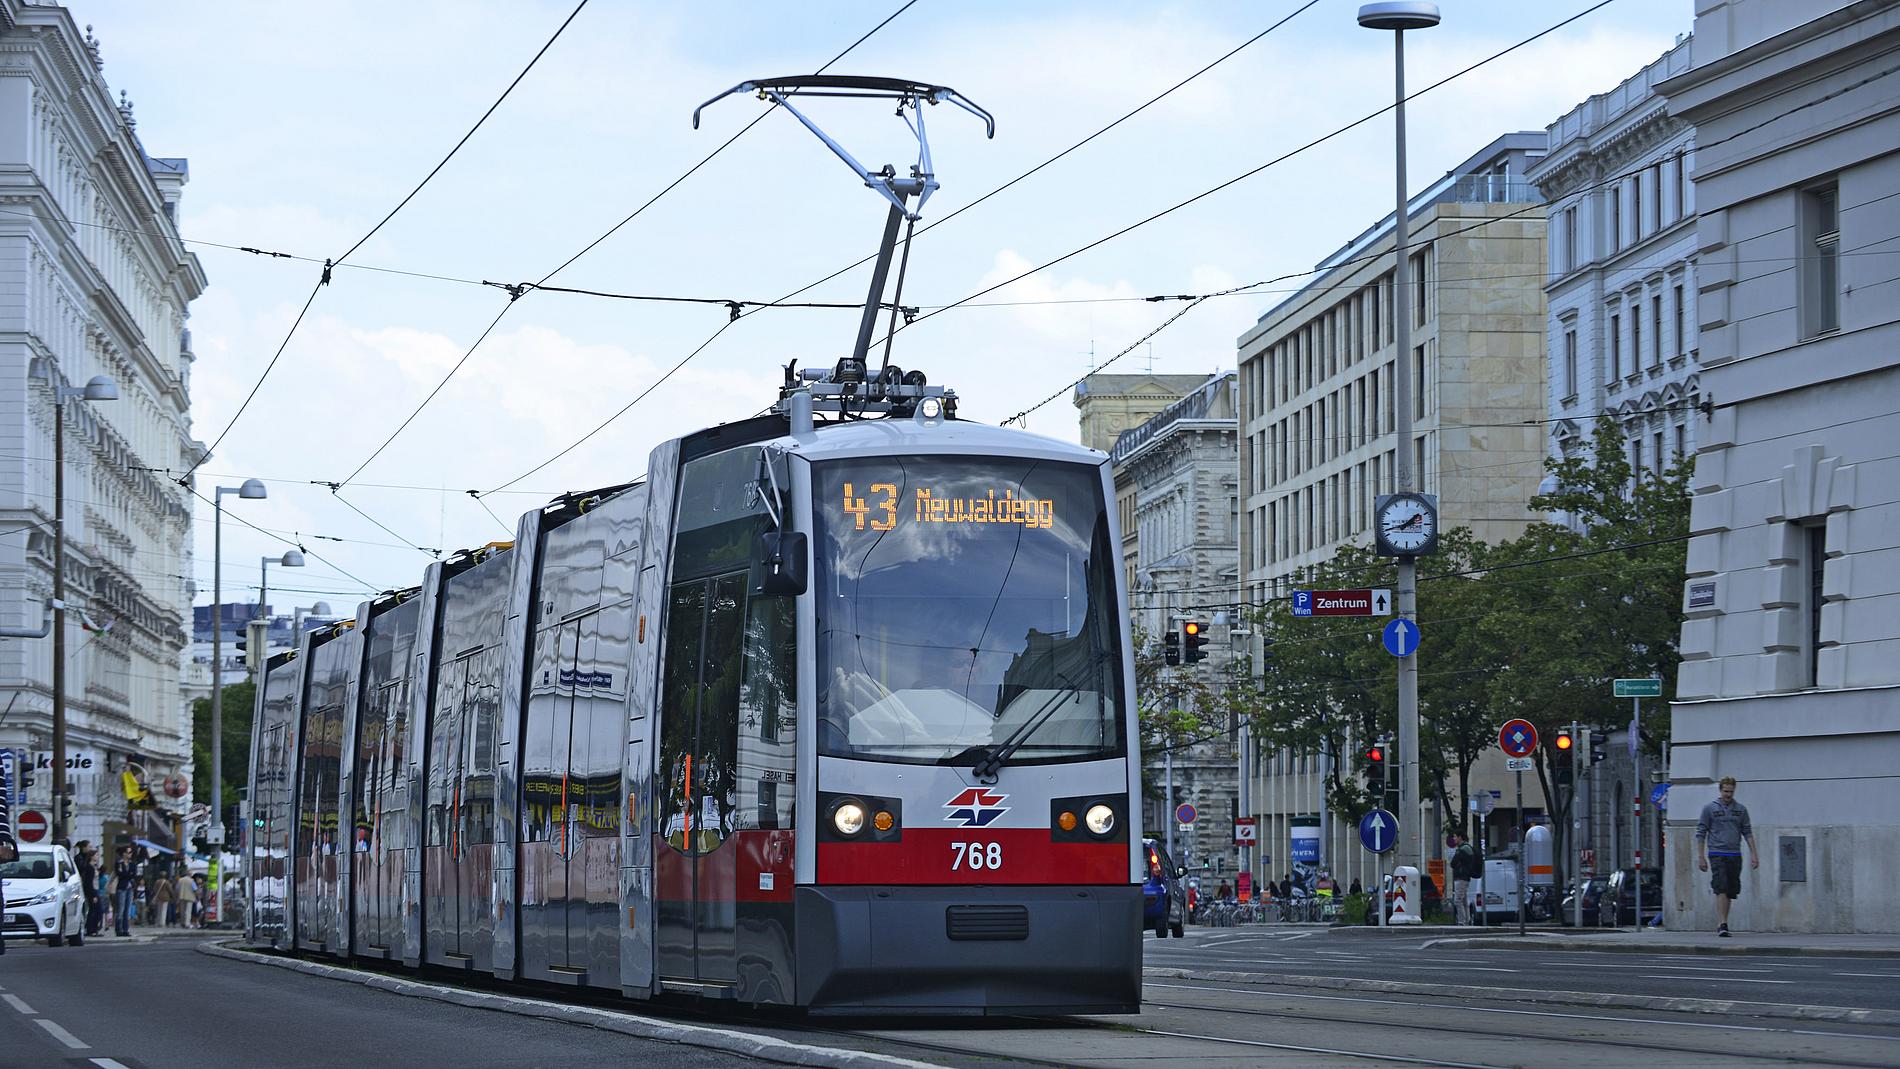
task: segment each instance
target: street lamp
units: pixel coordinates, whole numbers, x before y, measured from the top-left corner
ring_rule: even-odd
[[[1363,28],[1393,31],[1395,49],[1396,205],[1394,219],[1395,270],[1393,276],[1393,317],[1395,338],[1394,403],[1396,411],[1395,494],[1416,490],[1416,474],[1413,469],[1413,420],[1408,263],[1408,213],[1404,67],[1404,31],[1434,27],[1440,23],[1438,4],[1413,0],[1364,4],[1356,17]],[[1420,873],[1428,870],[1419,810],[1419,737],[1417,675],[1417,652],[1398,659],[1398,693],[1401,827],[1408,826],[1412,839],[1410,852]],[[1415,556],[1397,557],[1398,616],[1415,620],[1417,581]]]
[[[287,551],[277,558],[266,556],[261,557],[259,591],[256,614],[253,619],[254,624],[261,621],[262,633],[254,632],[250,637],[254,664],[262,666],[265,662],[269,625],[267,602],[268,576],[268,565],[274,561],[284,567],[305,567],[305,558],[300,550],[294,548]]]
[[[228,493],[236,494],[241,501],[267,498],[267,491],[260,479],[246,479],[239,487],[216,487],[214,494],[214,583],[211,715],[211,750],[212,772],[211,792],[212,820],[207,838],[215,853],[220,853],[224,837],[222,818],[221,701],[222,679],[221,646],[222,622],[221,573],[221,498]],[[215,882],[208,892],[215,904],[218,893]]]
[[[54,472],[53,625],[52,701],[53,705],[53,756],[52,769],[53,817],[51,837],[54,842],[68,842],[70,827],[67,809],[65,673],[66,660],[64,551],[66,536],[64,525],[64,468],[63,464],[64,404],[68,400],[100,401],[118,399],[116,385],[110,377],[99,375],[91,378],[84,387],[67,387],[54,380]]]

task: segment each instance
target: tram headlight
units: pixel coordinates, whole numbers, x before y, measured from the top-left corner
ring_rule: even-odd
[[[847,836],[855,836],[863,830],[866,822],[866,816],[864,808],[856,802],[844,802],[836,807],[833,812],[834,826],[840,834]]]
[[[1103,804],[1097,804],[1090,807],[1085,814],[1085,822],[1090,831],[1097,835],[1106,835],[1114,829],[1115,823],[1115,814],[1112,808]]]

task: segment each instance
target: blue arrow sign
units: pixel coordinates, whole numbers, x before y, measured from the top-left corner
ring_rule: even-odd
[[[1418,647],[1422,635],[1419,626],[1409,619],[1398,618],[1389,622],[1383,630],[1382,641],[1385,649],[1394,656],[1403,658],[1412,655]]]
[[[1294,617],[1309,617],[1313,616],[1312,607],[1312,591],[1298,590],[1293,592],[1292,613]]]
[[[1391,851],[1396,845],[1399,835],[1399,825],[1396,817],[1387,810],[1376,809],[1363,816],[1358,827],[1360,841],[1365,849],[1376,854],[1383,854]]]

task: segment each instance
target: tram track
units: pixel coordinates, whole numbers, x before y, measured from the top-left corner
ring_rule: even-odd
[[[1390,1029],[1397,1031],[1448,1033],[1467,1039],[1475,1036],[1505,1042],[1540,1041],[1628,1049],[1667,1054],[1705,1056],[1713,1053],[1708,1046],[1660,1043],[1633,1039],[1589,1035],[1537,1036],[1518,1031],[1446,1023],[1436,1024],[1409,1018],[1401,1021],[1384,1021],[1369,1017],[1345,1016],[1227,1006],[1217,1007],[1144,998],[1142,1006],[1201,1013],[1240,1014],[1251,1017]],[[1723,1049],[1721,1057],[1783,1063],[1798,1061],[1808,1064],[1840,1066],[1855,1069],[1890,1069],[1895,1059],[1867,1060]],[[1738,1031],[1754,1030],[1785,1035],[1856,1040],[1890,1041],[1888,1037],[1813,1029],[1726,1025],[1722,1027]],[[1603,1024],[1672,1025],[1676,1022],[1602,1014],[1580,1015],[1550,1011],[1519,1011],[1555,1017],[1582,1018]],[[1490,1012],[1490,1008],[1434,1004],[1433,1009],[1451,1012]],[[1394,1055],[1382,1054],[1377,1057],[1396,1059]],[[1204,988],[1213,991],[1230,991],[1224,988]],[[1286,994],[1282,992],[1260,992],[1264,994]],[[1425,1003],[1405,1003],[1422,1007]],[[1426,1062],[1447,1065],[1451,1062]]]

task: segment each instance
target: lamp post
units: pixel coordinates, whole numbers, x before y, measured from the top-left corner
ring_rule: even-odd
[[[236,494],[243,501],[267,498],[267,490],[262,482],[254,478],[245,480],[240,487],[216,487],[214,494],[214,552],[213,559],[214,581],[211,715],[211,750],[212,772],[211,792],[212,820],[207,838],[215,854],[221,854],[224,837],[222,810],[221,692],[222,688],[221,639],[222,629],[221,566],[221,498],[228,493]],[[216,902],[218,891],[215,884],[207,890],[212,902]]]
[[[116,385],[110,377],[99,375],[91,378],[84,387],[67,387],[54,380],[54,501],[52,718],[53,750],[52,773],[53,815],[51,838],[55,843],[69,841],[70,815],[67,808],[65,669],[66,662],[64,552],[66,537],[64,522],[63,408],[67,400],[101,401],[118,399]]]
[[[256,613],[252,622],[261,626],[261,632],[254,628],[249,640],[249,659],[256,667],[265,664],[269,625],[268,606],[268,565],[274,561],[285,567],[302,567],[306,564],[302,552],[294,548],[287,551],[277,558],[266,556],[261,557],[260,570],[260,582]]]
[[[1441,21],[1437,4],[1415,0],[1364,4],[1356,16],[1361,27],[1393,31],[1395,51],[1396,203],[1394,219],[1395,258],[1393,308],[1395,347],[1394,402],[1396,411],[1395,494],[1416,490],[1418,473],[1413,470],[1413,418],[1408,261],[1408,213],[1404,69],[1404,31],[1434,27]],[[1419,805],[1420,796],[1417,652],[1398,660],[1398,719],[1400,762],[1400,825],[1411,835],[1411,854],[1421,875],[1428,871]],[[1397,607],[1400,618],[1415,619],[1417,582],[1415,557],[1397,557]]]

